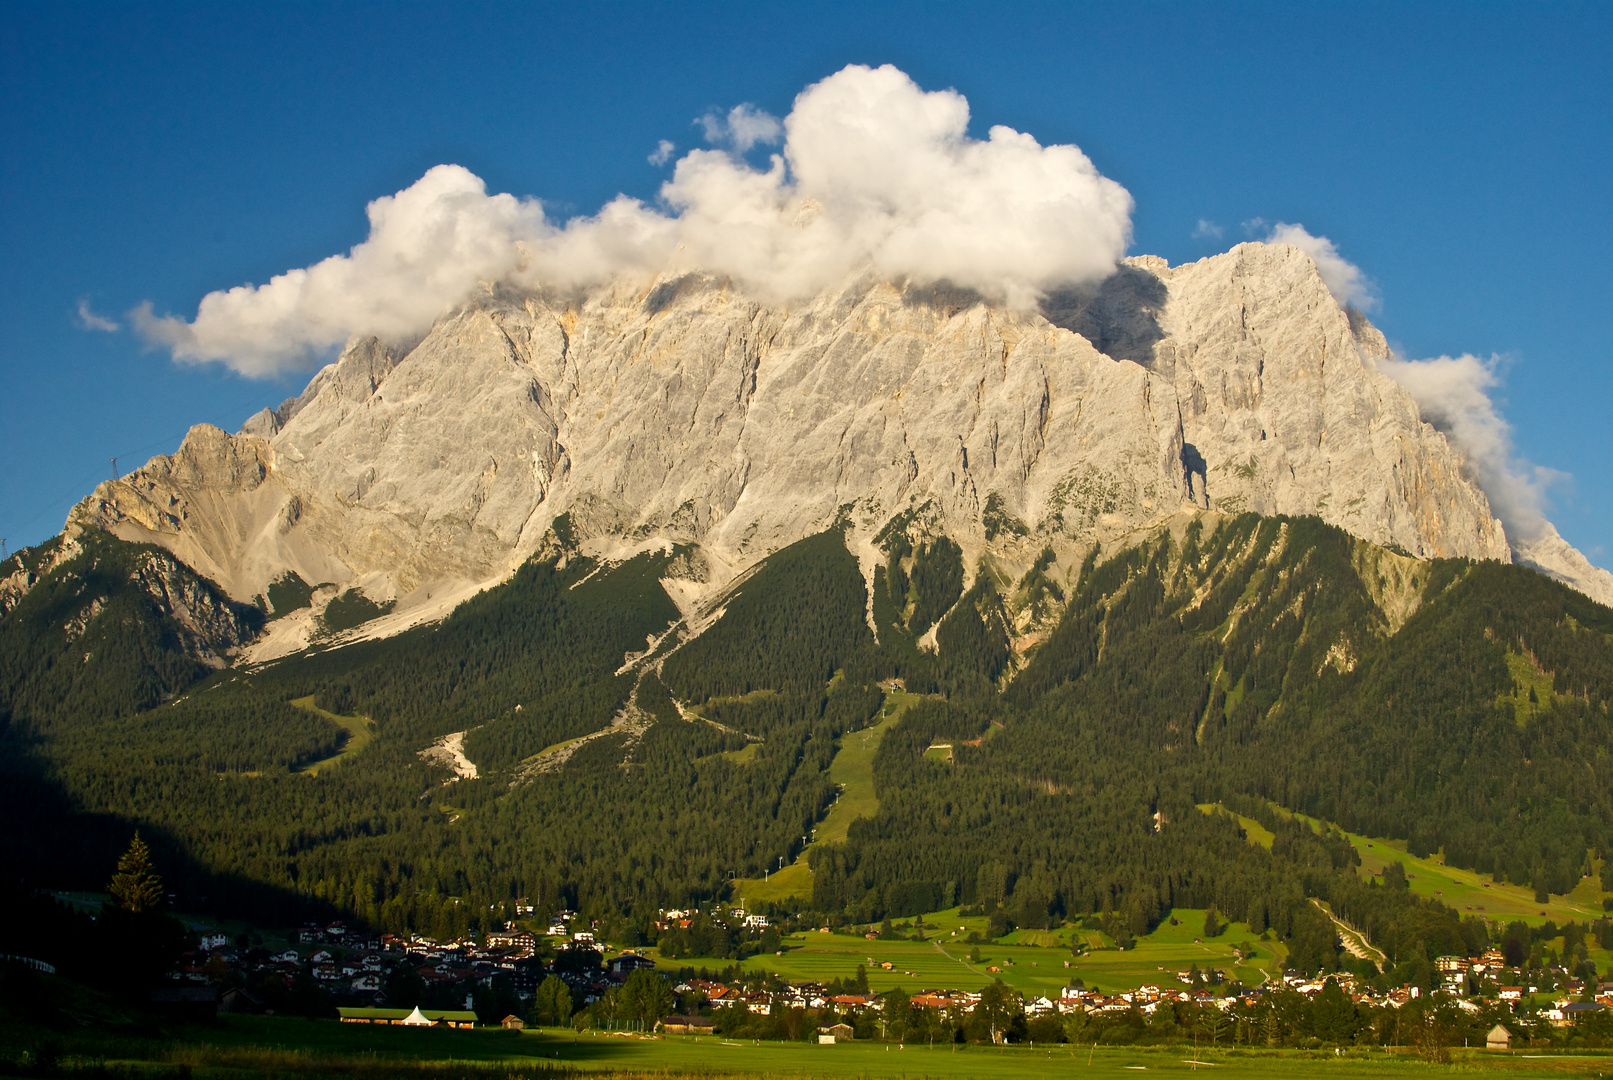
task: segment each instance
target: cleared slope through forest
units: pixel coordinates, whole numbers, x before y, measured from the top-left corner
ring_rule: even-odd
[[[326,758],[309,763],[295,770],[310,775],[317,775],[320,771],[334,766],[344,759],[364,749],[371,741],[373,734],[369,721],[361,716],[350,716],[335,714],[320,708],[315,703],[315,695],[310,695],[289,701],[292,706],[326,719],[346,730],[348,737],[338,752]]]
[[[1566,895],[1552,894],[1546,902],[1537,901],[1529,888],[1496,880],[1493,876],[1447,865],[1440,853],[1420,857],[1409,854],[1407,841],[1372,837],[1339,830],[1362,858],[1358,871],[1364,877],[1379,876],[1387,865],[1398,862],[1405,868],[1409,892],[1421,897],[1439,900],[1464,915],[1477,915],[1491,920],[1520,921],[1536,926],[1550,919],[1560,924],[1572,921],[1586,922],[1604,916],[1603,899],[1611,895],[1601,890],[1598,876],[1581,877],[1574,890]],[[1250,817],[1234,815],[1250,841],[1270,849],[1273,839],[1272,833]],[[1328,829],[1329,823],[1273,806],[1274,813],[1308,823],[1314,831]],[[1231,813],[1219,804],[1201,804],[1199,808],[1206,813]]]
[[[1312,903],[1332,921],[1338,933],[1339,939],[1345,950],[1352,956],[1370,961],[1382,969],[1389,963],[1387,955],[1372,945],[1364,933],[1356,929],[1337,916],[1326,902],[1312,897]]]
[[[873,770],[874,760],[884,735],[920,697],[900,689],[888,690],[877,724],[844,735],[829,769],[830,778],[840,787],[840,794],[814,832],[812,839],[790,865],[762,879],[748,879],[735,881],[733,895],[743,903],[780,902],[792,897],[806,898],[811,895],[811,872],[806,854],[815,845],[844,842],[853,821],[877,813],[878,800],[874,790]]]

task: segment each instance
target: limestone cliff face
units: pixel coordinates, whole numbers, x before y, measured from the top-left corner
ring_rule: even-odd
[[[1193,508],[1318,515],[1365,539],[1416,554],[1508,559],[1506,536],[1444,437],[1420,421],[1411,397],[1371,366],[1382,335],[1334,303],[1307,256],[1291,247],[1250,244],[1185,267],[1137,258],[1097,291],[1051,298],[1044,315],[994,308],[973,295],[860,280],[794,308],[763,306],[718,280],[692,275],[565,298],[485,290],[409,348],[358,340],[297,399],[253,418],[239,435],[198,426],[178,451],[97,490],[69,520],[163,545],[243,599],[289,569],[308,582],[359,586],[374,599],[398,599],[397,619],[504,576],[536,548],[561,513],[582,541],[605,555],[668,539],[700,545],[710,588],[783,545],[842,520],[864,541],[904,512],[963,541],[969,565],[986,549],[1018,562],[1046,545],[1109,540]]]
[[[1380,546],[1396,546],[1418,557],[1457,556],[1508,560],[1508,541],[1480,489],[1461,474],[1461,457],[1441,434],[1422,422],[1411,395],[1372,365],[1389,354],[1384,338],[1360,313],[1338,307],[1307,254],[1291,246],[1248,243],[1222,255],[1174,268],[1150,256],[1127,261],[1121,272],[1090,294],[1055,298],[1050,315],[1120,356],[1135,360],[1172,383],[1178,397],[1195,496],[1217,510],[1266,514],[1314,514]]]
[[[1533,538],[1521,538],[1514,544],[1513,553],[1514,561],[1562,582],[1605,605],[1613,607],[1613,574],[1593,564],[1579,551],[1563,539],[1551,523],[1546,522],[1540,536]]]

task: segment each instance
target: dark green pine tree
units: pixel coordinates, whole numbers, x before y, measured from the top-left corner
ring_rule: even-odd
[[[149,850],[136,831],[127,852],[119,859],[116,871],[108,887],[114,906],[133,914],[142,914],[157,910],[161,905],[164,895],[163,883],[151,864]]]

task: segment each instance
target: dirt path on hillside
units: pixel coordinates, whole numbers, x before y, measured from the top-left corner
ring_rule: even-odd
[[[541,775],[559,771],[580,748],[597,739],[613,735],[627,735],[622,766],[626,769],[631,763],[632,750],[654,722],[654,718],[639,707],[637,701],[638,687],[636,683],[626,702],[613,717],[610,725],[592,733],[549,747],[523,762],[511,783],[512,787]]]
[[[1386,955],[1369,944],[1361,932],[1351,927],[1332,912],[1329,906],[1318,899],[1312,897],[1312,903],[1332,921],[1336,928],[1346,951],[1357,958],[1366,959],[1383,968],[1387,961]]]
[[[464,753],[464,739],[469,731],[460,731],[445,736],[425,749],[419,751],[419,756],[427,762],[449,768],[455,775],[444,783],[451,783],[461,779],[475,779],[478,775],[478,768]]]

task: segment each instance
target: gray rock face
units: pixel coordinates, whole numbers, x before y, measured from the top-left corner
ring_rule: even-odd
[[[15,554],[0,565],[0,600],[0,619],[10,613],[34,587],[58,566],[79,554],[81,550],[78,544],[70,539],[57,538],[42,545],[39,551],[41,556],[29,566],[20,554]]]
[[[1590,563],[1586,557],[1560,536],[1555,527],[1547,522],[1540,537],[1533,539],[1520,539],[1513,547],[1514,560],[1568,585],[1604,605],[1613,606],[1613,574]]]
[[[127,578],[130,585],[149,596],[159,610],[173,619],[183,653],[214,666],[223,666],[227,659],[258,634],[257,613],[231,601],[167,550],[137,552]],[[99,559],[71,536],[37,549],[42,555],[29,567],[20,566],[21,558],[6,561],[11,572],[0,580],[0,618],[14,610],[37,585],[54,575],[87,575],[90,565],[74,565],[82,556],[95,566]],[[72,594],[78,609],[59,627],[69,642],[78,640],[108,607],[108,583],[104,571],[100,577],[79,576]],[[85,591],[87,579],[93,586]]]
[[[1196,501],[1227,513],[1314,514],[1380,546],[1396,546],[1420,558],[1453,555],[1508,560],[1507,540],[1481,491],[1461,474],[1461,457],[1440,433],[1425,425],[1411,396],[1371,364],[1390,355],[1382,335],[1358,312],[1340,309],[1304,252],[1290,246],[1249,243],[1219,256],[1173,268],[1155,257],[1133,259],[1091,295],[1060,298],[1052,317],[1169,380],[1177,392]]]
[[[168,553],[148,553],[137,564],[131,576],[132,582],[148,594],[178,625],[186,654],[221,667],[225,658],[255,637],[256,629],[236,607],[220,596],[191,570]]]
[[[863,541],[902,512],[960,539],[971,567],[982,551],[1025,562],[1043,545],[1101,542],[1195,509],[1319,515],[1361,537],[1414,554],[1509,558],[1503,531],[1443,436],[1421,422],[1411,397],[1371,366],[1383,337],[1333,302],[1308,256],[1291,247],[1250,244],[1186,267],[1135,258],[1099,290],[1050,299],[1045,316],[991,307],[972,294],[857,280],[797,308],[766,307],[718,280],[690,275],[563,298],[486,289],[409,348],[357,340],[296,399],[253,418],[238,436],[198,426],[177,453],[97,488],[69,520],[162,544],[244,600],[289,568],[308,582],[358,586],[375,599],[398,599],[397,618],[506,575],[538,546],[558,515],[594,551],[611,556],[667,540],[698,544],[708,571],[680,602],[728,580],[769,552],[841,520]]]

